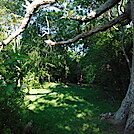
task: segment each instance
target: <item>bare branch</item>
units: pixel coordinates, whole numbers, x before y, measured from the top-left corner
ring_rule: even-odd
[[[73,43],[79,40],[79,39],[87,37],[99,32],[104,31],[108,30],[107,29],[120,22],[127,19],[127,15],[125,14],[123,14],[119,16],[113,20],[110,21],[106,23],[102,26],[96,28],[87,32],[85,32],[81,34],[80,34],[73,38],[66,41],[56,42],[51,41],[54,42],[51,44],[56,45],[68,44]]]
[[[96,18],[102,14],[116,5],[117,3],[121,1],[122,0],[109,0],[101,6],[99,6],[101,7],[91,12],[85,16],[80,16],[76,15],[75,17],[71,17],[70,19],[83,21],[87,21],[92,20]]]
[[[43,36],[47,35],[47,38],[50,39],[49,35],[50,33],[50,27],[47,15],[46,17],[47,27],[47,31],[43,32],[45,33],[40,37],[45,37]]]
[[[125,38],[125,34],[124,29],[122,24],[121,23],[122,36],[122,41],[121,45],[123,53],[124,56],[127,62],[129,69],[130,73],[131,71],[131,64],[125,49],[124,44]]]
[[[23,1],[25,1],[27,6],[31,5],[30,4],[30,2],[26,0]]]
[[[120,9],[121,12],[124,13],[124,10],[123,12],[122,7],[124,0],[121,0]]]
[[[31,4],[27,2],[27,5],[25,6],[26,8],[26,13],[23,19],[21,26],[13,33],[5,40],[1,42],[0,43],[0,52],[2,50],[3,46],[8,44],[15,38],[23,32],[27,27],[32,15],[38,6],[39,7],[41,5],[54,3],[56,1],[54,0],[34,0]]]
[[[50,40],[45,40],[45,44],[46,43],[52,46],[55,45],[56,45],[56,43],[52,41],[49,39]]]

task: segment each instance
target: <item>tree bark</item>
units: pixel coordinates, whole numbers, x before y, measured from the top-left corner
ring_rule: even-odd
[[[131,76],[130,82],[127,93],[118,111],[115,113],[114,118],[114,124],[119,124],[124,126],[124,133],[122,134],[134,134],[134,0],[129,1],[131,2],[131,15],[133,26],[133,52],[132,61]]]

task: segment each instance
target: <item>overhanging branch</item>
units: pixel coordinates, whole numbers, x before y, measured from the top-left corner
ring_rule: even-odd
[[[34,13],[35,9],[41,5],[54,3],[56,1],[54,0],[34,0],[30,5],[30,3],[26,5],[25,4],[26,12],[26,13],[23,19],[21,26],[13,33],[5,40],[1,42],[0,43],[0,52],[2,50],[3,46],[8,44],[15,38],[23,32],[27,27],[33,13]]]
[[[87,37],[99,32],[104,31],[108,30],[107,29],[120,22],[127,19],[127,18],[126,14],[123,14],[119,16],[113,20],[110,21],[104,24],[103,26],[99,27],[96,28],[87,32],[85,32],[81,34],[80,34],[73,38],[66,41],[56,42],[55,42],[49,40],[48,42],[48,40],[44,42],[49,43],[49,42],[50,41],[50,45],[52,44],[53,45],[57,45],[68,44],[73,43],[79,40],[79,39]]]
[[[71,17],[70,19],[84,21],[88,21],[92,20],[96,18],[105,12],[113,7],[119,2],[122,0],[109,0],[106,2],[101,6],[99,6],[101,7],[89,13],[85,16],[80,16],[76,15],[75,17]]]

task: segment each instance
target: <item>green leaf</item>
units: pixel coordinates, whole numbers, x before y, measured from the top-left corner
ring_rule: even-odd
[[[2,97],[1,99],[0,97],[0,102],[2,102],[7,98]]]
[[[11,83],[10,86],[9,84],[6,88],[6,93],[9,97],[12,93],[13,91],[13,87]]]

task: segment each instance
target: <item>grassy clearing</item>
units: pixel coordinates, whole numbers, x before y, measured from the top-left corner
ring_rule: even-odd
[[[115,134],[115,133],[111,126],[108,124],[99,120],[99,116],[101,113],[105,113],[110,111],[113,112],[117,110],[118,106],[119,103],[115,102],[113,103],[109,97],[103,94],[102,95],[102,91],[95,87],[86,87],[74,86],[64,87],[54,84],[48,86],[43,89],[34,89],[30,90],[30,95],[25,96],[25,101],[28,106],[29,110],[29,116],[27,120],[33,120],[34,124],[34,131],[38,134]]]

